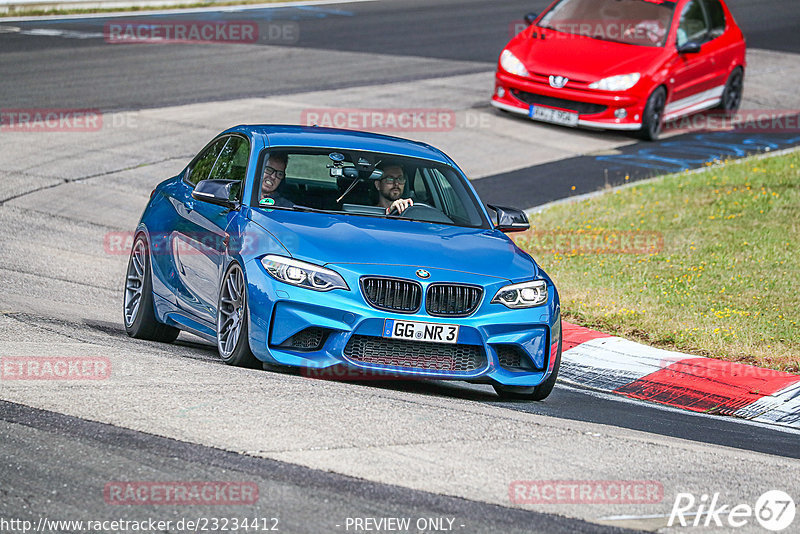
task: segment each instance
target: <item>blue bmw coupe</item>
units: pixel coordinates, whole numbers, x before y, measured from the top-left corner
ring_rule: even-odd
[[[125,281],[123,320],[129,336],[171,343],[182,329],[216,343],[222,361],[237,366],[315,370],[346,369],[381,377],[458,380],[492,384],[501,397],[540,400],[551,394],[561,360],[561,327],[559,295],[549,276],[505,234],[529,228],[524,212],[499,206],[484,207],[462,171],[448,156],[428,145],[394,137],[351,131],[284,125],[236,126],[215,137],[180,174],[157,185],[136,229]]]

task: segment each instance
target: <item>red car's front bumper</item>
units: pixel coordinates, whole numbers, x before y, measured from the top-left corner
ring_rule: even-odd
[[[641,128],[645,99],[632,95],[589,89],[587,84],[579,82],[569,82],[564,88],[552,88],[547,78],[534,76],[526,78],[510,75],[499,69],[496,74],[495,87],[491,103],[495,107],[528,116],[531,104],[539,106],[578,113],[577,126],[618,130],[637,130]],[[619,117],[624,113],[617,110],[624,110],[625,117]]]

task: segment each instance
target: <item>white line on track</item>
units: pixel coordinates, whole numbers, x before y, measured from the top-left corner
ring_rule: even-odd
[[[114,12],[65,15],[29,16],[11,17],[0,17],[0,24],[15,22],[73,20],[107,18],[136,17],[159,15],[172,15],[217,12],[233,12],[262,9],[332,5],[350,3],[373,2],[380,0],[310,0],[308,1],[301,1],[278,3],[248,4],[229,6],[214,6],[194,8],[187,8],[140,11]]]

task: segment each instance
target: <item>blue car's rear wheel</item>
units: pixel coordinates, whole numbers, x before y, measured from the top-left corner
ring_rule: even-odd
[[[229,268],[223,278],[220,290],[217,311],[217,339],[218,349],[221,359],[227,364],[237,366],[255,368],[261,365],[252,353],[249,346],[247,302],[247,293],[243,271],[237,263],[233,263]]]
[[[123,303],[123,317],[126,330],[129,336],[136,338],[170,343],[178,337],[180,330],[171,326],[161,323],[156,319],[153,301],[153,295],[148,246],[144,236],[140,234],[136,239],[132,248],[127,271]]]

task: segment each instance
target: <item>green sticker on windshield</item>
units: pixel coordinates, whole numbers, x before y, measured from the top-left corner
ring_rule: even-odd
[[[259,204],[262,205],[268,205],[270,206],[275,204],[275,200],[269,197],[268,197],[260,200]]]

